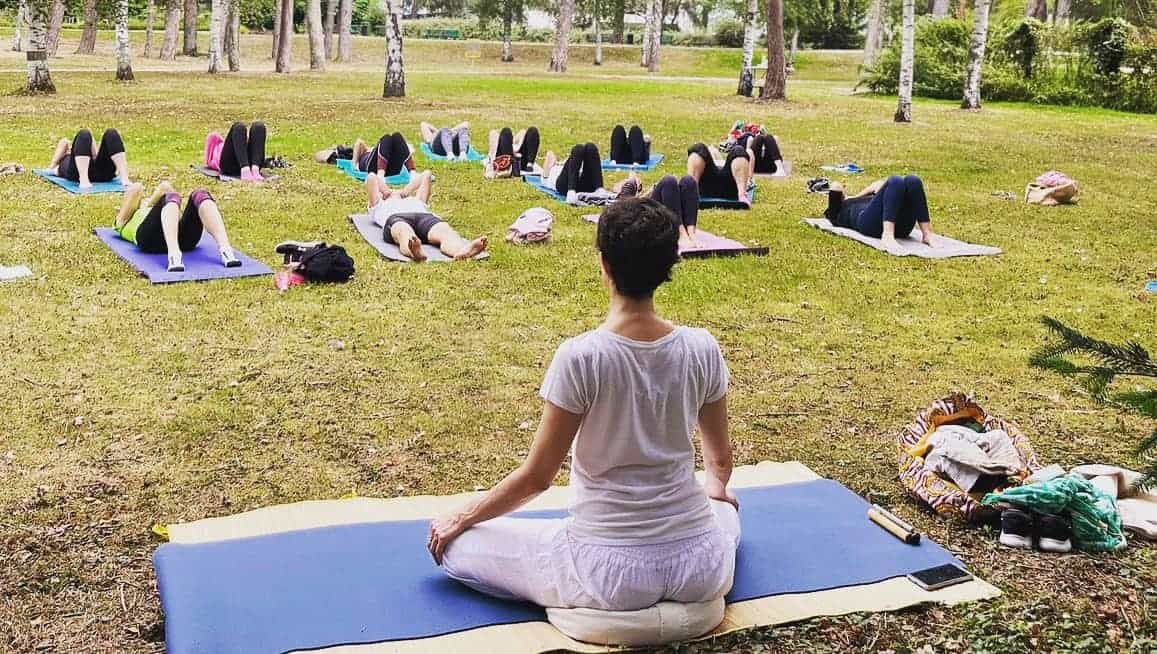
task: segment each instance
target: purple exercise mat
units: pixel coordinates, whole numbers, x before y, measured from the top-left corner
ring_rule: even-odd
[[[186,271],[178,273],[167,272],[167,255],[143,253],[133,244],[119,237],[112,228],[96,228],[93,233],[111,249],[135,269],[155,284],[268,275],[272,273],[270,268],[234,249],[234,253],[242,263],[240,267],[227,268],[221,264],[215,243],[206,232],[195,249],[183,254]]]
[[[683,258],[702,258],[735,256],[743,254],[748,254],[758,256],[766,256],[769,252],[768,247],[750,247],[734,240],[712,234],[699,228],[696,235],[700,247],[694,248],[679,248],[679,255]],[[600,214],[588,214],[581,217],[585,221],[594,224],[598,223]]]

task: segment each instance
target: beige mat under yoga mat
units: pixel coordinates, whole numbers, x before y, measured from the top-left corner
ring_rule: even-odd
[[[259,509],[241,514],[168,526],[171,543],[199,543],[328,526],[380,521],[427,519],[456,508],[479,492],[452,496],[424,496],[387,499],[362,498],[303,502]],[[707,637],[753,627],[780,624],[816,617],[861,612],[889,611],[924,603],[954,604],[992,598],[1001,594],[997,588],[979,579],[935,592],[927,592],[902,577],[882,582],[801,594],[766,597],[728,605],[723,624]],[[579,652],[602,652],[611,650],[574,641],[544,621],[505,625],[497,625],[439,637],[311,650],[335,654],[428,654],[463,651],[532,654],[554,650],[569,650]],[[819,476],[799,462],[776,463],[765,462],[735,469],[731,486],[739,488],[818,480]],[[526,510],[564,509],[570,500],[567,488],[555,486],[526,506]]]

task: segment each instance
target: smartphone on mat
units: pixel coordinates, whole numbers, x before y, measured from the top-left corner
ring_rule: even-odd
[[[925,590],[932,591],[968,581],[974,577],[970,574],[955,564],[946,564],[910,573],[907,578]]]

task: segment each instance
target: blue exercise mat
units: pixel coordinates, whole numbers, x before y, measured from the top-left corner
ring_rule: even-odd
[[[533,605],[490,598],[448,579],[425,550],[428,520],[369,523],[321,528],[200,544],[164,544],[153,555],[165,620],[167,650],[170,654],[278,652],[432,637],[493,625],[546,620],[544,610]],[[726,599],[730,602],[873,583],[937,565],[960,562],[942,548],[926,539],[918,546],[906,545],[867,519],[868,503],[835,481],[815,481],[737,490],[743,531],[733,589]],[[564,510],[520,513],[527,518],[563,517]]]
[[[541,192],[549,196],[559,202],[566,203],[566,199],[565,194],[560,193],[555,189],[548,186],[544,183],[544,178],[540,175],[521,175],[522,180]]]
[[[353,161],[349,159],[337,159],[335,166],[348,176],[363,183],[367,177],[367,173],[359,170],[355,167]],[[394,175],[386,177],[385,182],[391,185],[403,185],[408,184],[411,180],[411,175],[408,168],[403,167],[400,172]]]
[[[704,196],[700,196],[699,208],[704,209],[714,208],[723,209],[749,210],[751,207],[746,204],[740,202],[736,199],[719,198]],[[748,195],[753,205],[756,194],[756,189],[754,186],[749,189]]]
[[[421,151],[429,160],[434,161],[457,163],[461,161],[457,159],[450,161],[448,156],[434,153],[428,144],[423,143],[419,146]],[[467,155],[468,162],[479,162],[484,160],[485,156],[480,153],[472,145],[468,148]]]
[[[1148,282],[1145,287],[1145,290],[1150,293],[1157,293],[1157,280],[1153,280]]]
[[[79,182],[73,181],[51,174],[48,169],[33,170],[36,175],[56,185],[73,194],[80,195],[85,195],[101,193],[121,193],[126,189],[119,179],[108,182],[93,182],[91,190],[82,191],[79,186]]]
[[[271,269],[266,265],[245,255],[234,248],[234,253],[242,266],[228,268],[222,265],[215,243],[206,231],[195,249],[184,253],[182,259],[186,269],[184,272],[168,272],[167,267],[167,255],[145,253],[135,245],[119,237],[115,230],[108,228],[99,228],[94,230],[95,235],[112,250],[152,283],[156,284],[268,275],[272,274]]]
[[[660,154],[650,155],[650,157],[647,162],[642,164],[632,163],[619,163],[606,159],[601,162],[601,167],[605,170],[621,170],[650,171],[656,168],[664,159],[664,155]]]

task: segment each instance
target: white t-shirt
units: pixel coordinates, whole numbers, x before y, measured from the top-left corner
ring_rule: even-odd
[[[368,210],[372,221],[377,227],[384,227],[387,220],[395,214],[430,213],[428,205],[420,199],[414,196],[402,197],[396,193],[388,198],[381,200]]]
[[[702,405],[720,400],[727,391],[729,373],[715,338],[705,330],[677,326],[671,333],[653,342],[635,341],[600,328],[565,341],[556,352],[539,393],[546,400],[571,413],[584,415],[572,449],[571,485],[575,497],[571,512],[570,534],[581,542],[608,545],[665,543],[706,533],[715,527],[710,501],[694,477],[695,457],[693,434]]]

